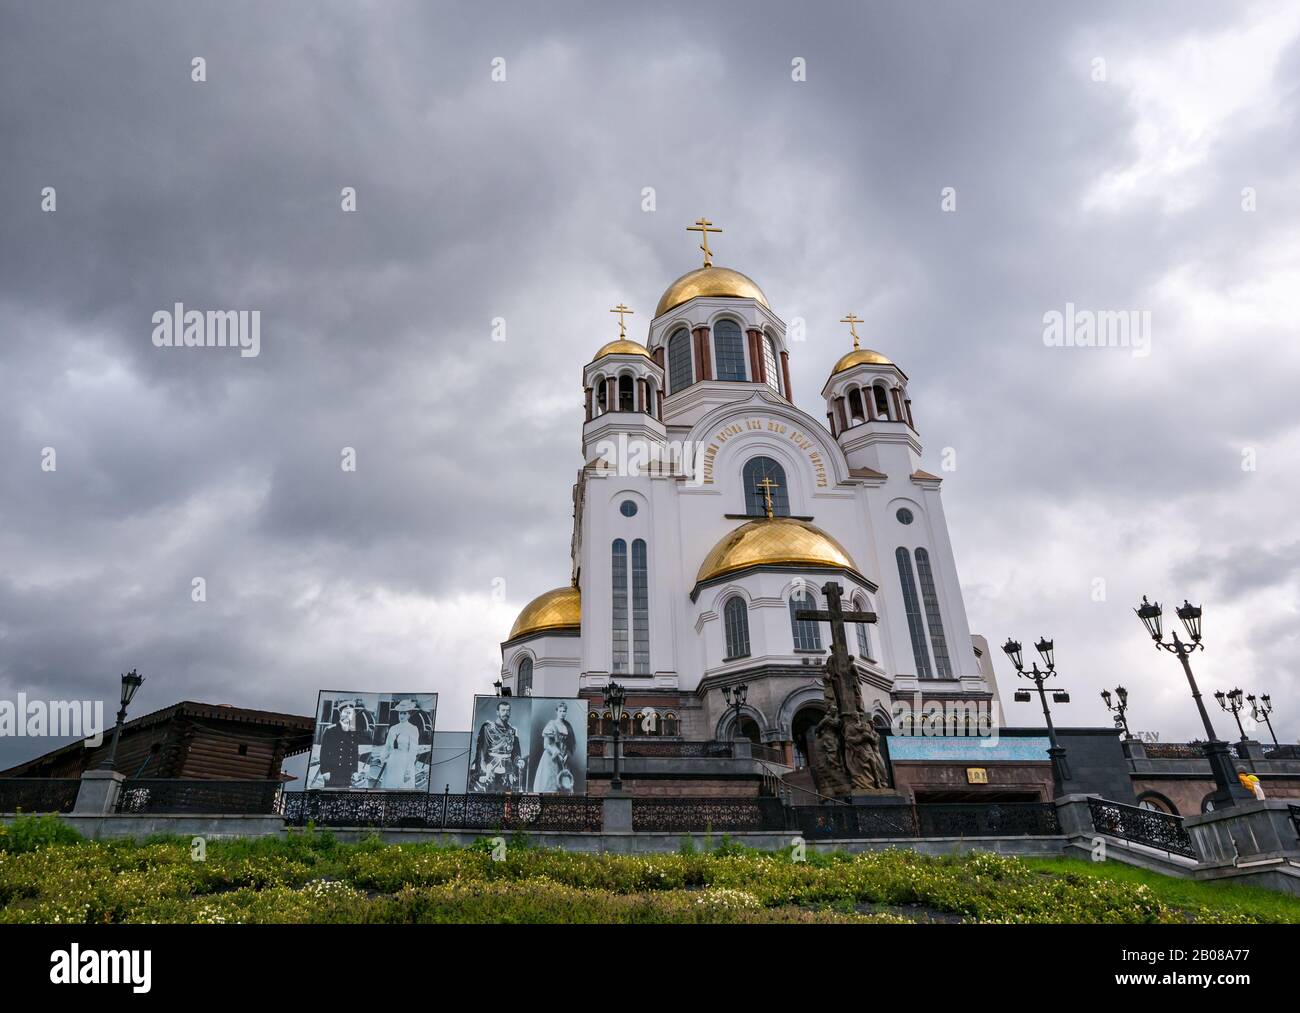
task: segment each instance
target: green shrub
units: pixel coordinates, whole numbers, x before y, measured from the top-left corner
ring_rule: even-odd
[[[7,825],[0,825],[0,851],[14,854],[28,852],[47,847],[59,845],[72,845],[84,842],[84,837],[57,815],[49,814],[38,815],[20,814]]]

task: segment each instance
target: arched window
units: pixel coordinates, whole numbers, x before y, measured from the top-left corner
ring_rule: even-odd
[[[679,719],[674,713],[669,712],[664,715],[663,724],[663,734],[667,736],[677,736],[679,733]]]
[[[648,619],[648,563],[646,541],[637,538],[632,544],[632,578],[633,674],[650,675],[650,661]]]
[[[633,412],[635,407],[634,398],[634,378],[629,375],[622,375],[618,381],[618,410],[622,412]]]
[[[602,721],[601,714],[595,710],[590,710],[588,716],[588,733],[589,737],[596,737],[602,735]]]
[[[949,679],[954,677],[952,670],[938,601],[928,551],[923,548],[918,548],[915,554],[917,570],[924,602],[936,669],[939,678]]]
[[[612,577],[612,647],[611,672],[625,675],[628,671],[628,565],[627,543],[622,539],[615,539],[612,545],[611,573]]]
[[[646,411],[651,417],[658,418],[657,388],[652,380],[647,380],[646,389],[646,394],[647,400],[646,407]]]
[[[608,411],[608,396],[607,398],[608,385],[605,377],[599,376],[594,380],[595,390],[595,403],[597,415],[603,414]]]
[[[815,600],[811,592],[805,592],[801,595],[797,592],[791,596],[789,604],[793,643],[795,650],[821,650],[820,628],[818,623],[807,620],[799,620],[795,618],[797,613],[804,610],[812,610],[816,608]]]
[[[859,656],[873,661],[868,625],[864,623],[855,623]],[[854,611],[870,611],[870,607],[867,602],[860,598],[855,600],[853,605]]]
[[[669,393],[673,394],[690,385],[693,381],[692,353],[689,332],[684,328],[675,331],[668,343]]]
[[[918,677],[923,678],[933,678],[929,656],[925,641],[924,621],[920,609],[910,554],[906,548],[900,546],[896,551],[896,558],[912,648]]]
[[[533,683],[533,662],[531,658],[525,657],[519,662],[516,683],[516,696],[531,696]]]
[[[873,385],[872,391],[875,401],[877,417],[889,419],[890,417],[889,405],[887,393],[884,387],[880,385]]]
[[[746,602],[741,596],[736,595],[728,599],[724,607],[724,622],[727,660],[749,656],[750,646]]]
[[[740,327],[735,321],[728,319],[721,319],[713,327],[717,379],[728,381],[746,381],[746,375],[743,344]]]
[[[765,379],[768,385],[775,391],[780,392],[777,358],[774,342],[772,336],[765,336],[762,345],[764,360]]]
[[[767,479],[773,484],[770,488],[774,516],[789,516],[790,510],[785,471],[779,463],[769,457],[755,457],[746,462],[743,469],[742,478],[746,500],[746,513],[750,516],[761,517],[766,515],[766,487],[761,484]]]
[[[865,416],[863,402],[860,388],[854,388],[849,392],[848,401],[850,416],[852,421],[861,423],[865,421]]]

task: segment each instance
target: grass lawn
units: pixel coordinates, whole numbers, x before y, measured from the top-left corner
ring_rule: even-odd
[[[859,855],[808,853],[808,861],[794,861],[790,852],[755,852],[723,839],[710,851],[640,856],[598,856],[534,849],[516,837],[495,855],[487,837],[474,846],[343,844],[326,832],[298,833],[286,839],[215,841],[196,851],[187,839],[85,842],[54,817],[25,817],[0,830],[0,922],[343,923],[531,922],[536,923],[972,922],[1199,923],[1300,922],[1300,900],[1253,888],[1177,880],[1121,865],[1060,859],[1019,859],[985,853],[935,859],[896,849]]]

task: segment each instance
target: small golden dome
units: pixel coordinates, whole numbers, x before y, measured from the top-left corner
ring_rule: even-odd
[[[639,343],[622,337],[609,342],[600,348],[594,356],[592,361],[611,354],[631,354],[651,357],[646,347]]]
[[[752,298],[767,308],[768,303],[764,294],[755,282],[742,273],[724,267],[708,266],[688,272],[672,283],[661,297],[655,311],[655,318],[695,297],[723,297]]]
[[[546,592],[534,599],[525,606],[514,623],[507,640],[511,641],[526,635],[545,631],[576,630],[580,627],[581,613],[581,601],[579,588],[566,586]]]
[[[855,366],[864,364],[873,365],[894,365],[887,357],[876,351],[869,349],[854,349],[839,359],[832,370],[832,376]]]
[[[744,524],[728,534],[712,549],[698,569],[697,585],[720,576],[754,566],[779,564],[842,569],[857,573],[856,567],[846,550],[830,535],[809,523],[786,517],[756,519]]]

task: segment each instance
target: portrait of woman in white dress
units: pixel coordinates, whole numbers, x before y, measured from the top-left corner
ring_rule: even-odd
[[[574,775],[569,766],[577,744],[573,727],[567,720],[568,703],[561,701],[555,705],[554,717],[547,721],[541,732],[542,748],[533,780],[532,791],[538,793],[571,793],[574,789]]]

